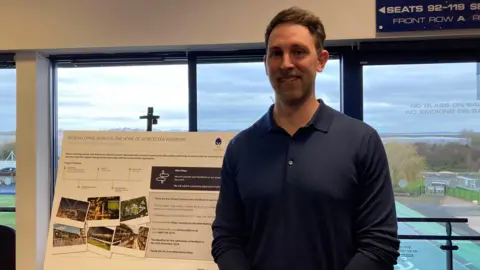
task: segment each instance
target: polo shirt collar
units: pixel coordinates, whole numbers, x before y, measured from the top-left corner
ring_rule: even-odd
[[[319,131],[328,132],[332,122],[334,114],[333,113],[333,109],[324,103],[323,99],[316,99],[319,103],[318,108],[310,120],[304,127],[308,127],[312,126]],[[260,122],[261,127],[268,132],[275,131],[283,130],[276,122],[273,116],[274,103],[269,108],[267,112],[262,118],[264,118]]]

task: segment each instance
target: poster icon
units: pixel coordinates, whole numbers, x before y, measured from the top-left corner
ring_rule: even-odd
[[[167,173],[163,170],[162,171],[156,179],[156,181],[158,181],[162,184],[164,184],[167,179],[170,175],[171,174]]]

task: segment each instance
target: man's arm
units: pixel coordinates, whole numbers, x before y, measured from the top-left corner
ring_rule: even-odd
[[[235,169],[233,165],[233,140],[227,147],[223,162],[221,176],[221,181],[219,197],[216,208],[216,216],[212,226],[213,234],[212,255],[220,270],[250,270],[250,265],[244,253],[244,248],[247,236],[245,222],[245,214],[242,202],[239,193],[235,179]]]
[[[399,243],[397,232],[398,227],[397,222],[394,196],[386,152],[383,145],[380,137],[376,131],[373,131],[362,144],[357,166],[359,178],[359,191],[355,224],[355,234],[356,254],[345,269],[348,270],[366,269],[373,270],[382,270],[393,269],[399,255],[398,251],[400,242]]]

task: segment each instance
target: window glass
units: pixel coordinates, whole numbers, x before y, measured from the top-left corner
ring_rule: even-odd
[[[154,115],[160,116],[157,124],[153,126],[152,131],[188,131],[188,68],[186,64],[179,65],[154,65],[103,67],[58,68],[58,126],[60,143],[64,130],[121,131],[147,131],[147,120],[139,119],[139,117],[147,114],[148,107],[154,107]]]
[[[233,131],[237,132],[248,127],[261,117],[268,109],[274,100],[274,93],[266,74],[263,62],[244,63],[197,64],[198,131]],[[322,98],[328,105],[340,111],[340,64],[338,59],[330,59],[324,71],[317,74],[316,85],[316,98]]]
[[[468,218],[468,224],[454,225],[454,235],[480,235],[480,112],[479,65],[475,63],[451,63],[447,64],[436,64],[364,66],[364,121],[378,130],[384,142],[388,157],[390,170],[396,198],[397,212],[398,217],[435,217]],[[466,241],[458,244],[460,249],[454,252],[456,269],[466,269],[462,265],[480,268],[480,256],[471,256],[471,254],[480,254],[480,246]],[[446,229],[444,223],[401,223],[399,234],[445,235]],[[411,260],[426,260],[433,263],[442,257],[437,257],[439,247],[446,241],[432,241],[427,244],[414,244],[408,245],[419,253]],[[424,269],[439,269],[433,264]]]
[[[16,160],[15,156],[16,148],[16,69],[4,69],[0,68],[0,208],[4,207],[6,208],[15,207],[16,181]],[[16,212],[0,212],[0,225],[6,225],[15,228],[16,222]]]

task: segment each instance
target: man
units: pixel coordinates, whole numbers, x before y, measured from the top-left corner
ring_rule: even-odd
[[[267,53],[264,59],[267,74],[275,93],[275,102],[264,116],[250,127],[236,135],[227,147],[222,167],[221,186],[213,228],[212,255],[221,270],[377,270],[392,269],[398,256],[397,224],[393,193],[386,155],[381,139],[375,130],[366,124],[337,112],[315,96],[315,76],[325,68],[329,53],[324,49],[325,31],[320,19],[309,12],[298,8],[290,8],[279,13],[267,27],[265,38]]]

